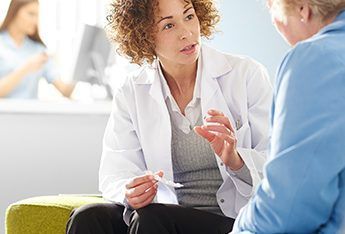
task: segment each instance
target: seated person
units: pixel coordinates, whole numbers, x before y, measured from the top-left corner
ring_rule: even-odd
[[[265,169],[265,177],[255,194],[248,204],[241,212],[236,221],[234,233],[345,233],[342,226],[345,220],[345,155],[344,151],[345,139],[345,11],[345,0],[270,0],[269,3],[276,28],[293,48],[286,56],[281,65],[277,74],[276,85],[271,118],[272,130],[269,159]]]
[[[114,95],[113,110],[106,129],[99,178],[100,188],[104,198],[114,202],[110,204],[99,204],[81,207],[72,213],[67,229],[67,233],[148,233],[152,234],[179,233],[230,233],[239,209],[245,205],[261,178],[262,168],[266,158],[266,151],[268,139],[268,115],[271,98],[271,87],[265,69],[252,59],[225,54],[202,44],[201,36],[210,37],[219,18],[213,0],[156,0],[152,1],[122,0],[114,0],[111,27],[111,35],[119,45],[120,52],[130,57],[133,62],[143,65],[141,69],[129,76],[126,82]],[[170,184],[158,183],[159,177],[179,183],[184,186],[174,188]]]

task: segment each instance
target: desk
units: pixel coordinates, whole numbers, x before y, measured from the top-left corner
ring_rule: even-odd
[[[4,220],[5,210],[8,205],[18,200],[34,196],[76,193],[98,193],[98,169],[101,155],[103,134],[111,109],[111,102],[95,102],[83,103],[63,100],[58,102],[0,100],[0,222],[0,233],[4,233]]]

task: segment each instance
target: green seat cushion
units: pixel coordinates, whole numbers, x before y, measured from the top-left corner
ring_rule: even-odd
[[[23,200],[10,205],[7,209],[6,214],[6,234],[65,234],[66,230],[66,225],[69,217],[72,210],[86,204],[99,203],[103,203],[107,202],[103,198],[95,196],[82,196],[61,195],[57,196],[49,196],[35,197]]]

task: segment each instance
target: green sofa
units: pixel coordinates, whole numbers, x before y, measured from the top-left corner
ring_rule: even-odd
[[[105,203],[106,201],[102,198],[98,196],[70,195],[59,195],[57,196],[51,196],[35,197],[19,201],[9,206],[6,212],[6,234],[65,234],[66,223],[72,210],[86,204],[99,203]]]

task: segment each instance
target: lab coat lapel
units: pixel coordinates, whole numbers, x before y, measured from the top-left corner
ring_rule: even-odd
[[[151,141],[147,145],[150,152],[147,152],[148,157],[145,158],[148,168],[154,171],[163,170],[166,178],[173,181],[172,163],[171,158],[171,128],[170,117],[163,95],[162,88],[159,75],[156,68],[157,64],[153,64],[154,68],[148,74],[152,83],[149,92],[149,99],[151,99],[147,101],[153,103],[149,107],[150,109],[145,111],[145,113],[152,113],[145,117],[150,127],[150,131],[146,132],[145,136],[148,136]],[[153,118],[153,115],[157,115],[157,118]]]
[[[217,51],[206,46],[202,46],[202,61],[203,67],[202,71],[201,94],[201,99],[202,111],[203,117],[208,116],[207,111],[210,109],[216,109],[222,111],[230,120],[232,126],[235,126],[235,122],[228,105],[224,97],[223,92],[221,88],[219,83],[221,78],[231,72],[232,68],[225,56]]]

